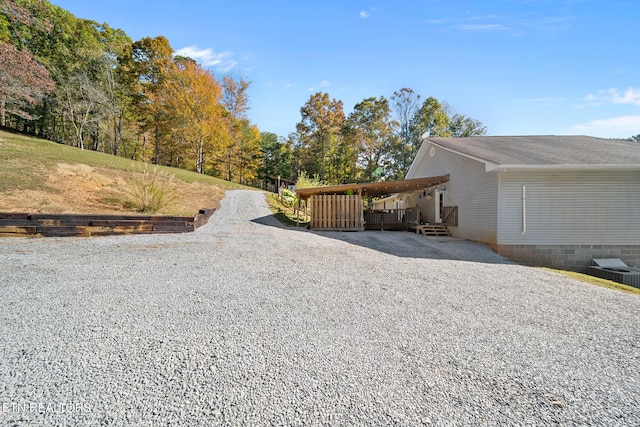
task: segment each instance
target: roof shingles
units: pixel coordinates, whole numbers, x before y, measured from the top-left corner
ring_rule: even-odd
[[[598,138],[586,136],[484,136],[464,138],[427,138],[424,142],[430,142],[450,150],[498,165],[525,165],[529,166],[568,165],[640,165],[640,143],[629,141]]]

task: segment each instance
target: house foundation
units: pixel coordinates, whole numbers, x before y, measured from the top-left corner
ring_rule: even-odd
[[[640,245],[498,245],[495,249],[498,254],[515,261],[531,265],[542,266],[586,273],[593,258],[619,258],[630,266],[640,267]]]

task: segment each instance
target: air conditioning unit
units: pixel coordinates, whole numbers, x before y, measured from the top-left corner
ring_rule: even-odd
[[[638,288],[640,288],[640,268],[631,267],[626,265],[623,261],[617,258],[611,258],[607,259],[592,259],[592,265],[588,267],[588,274],[604,279],[613,281]]]

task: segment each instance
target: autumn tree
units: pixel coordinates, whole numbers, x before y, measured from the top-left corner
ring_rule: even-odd
[[[39,21],[33,17],[29,10],[10,0],[3,0],[0,4],[0,125],[7,126],[7,114],[31,121],[33,117],[29,109],[43,99],[47,93],[51,92],[56,87],[48,71],[34,56],[24,43],[29,39],[27,32],[31,29],[47,32],[51,27],[48,23]]]
[[[222,90],[220,85],[215,79],[213,73],[190,61],[185,61],[177,64],[169,73],[168,78],[164,79],[156,92],[151,96],[152,110],[156,117],[165,117],[167,128],[171,129],[171,135],[175,145],[183,143],[184,148],[173,152],[175,157],[170,161],[179,163],[176,157],[190,157],[189,168],[204,174],[207,156],[212,157],[220,148],[215,144],[223,139],[223,134],[227,131],[222,124],[223,108],[220,102],[222,98]]]
[[[159,164],[163,144],[168,141],[171,135],[170,129],[163,125],[170,123],[167,117],[163,116],[164,111],[154,107],[151,99],[157,97],[161,87],[175,67],[173,56],[173,50],[166,38],[162,36],[153,38],[147,37],[135,42],[131,46],[126,48],[119,60],[119,64],[122,69],[122,79],[130,88],[132,94],[131,99],[131,104],[134,117],[132,119],[138,124],[140,144],[136,149],[139,153],[137,158],[144,161],[147,157],[147,151],[151,151],[150,156],[153,163]],[[151,139],[152,146],[147,142]]]
[[[247,119],[249,82],[225,77],[221,86],[210,72],[204,70],[193,59],[176,57],[166,37],[145,38],[133,43],[123,31],[93,21],[77,18],[67,11],[44,0],[0,0],[0,121],[4,124],[28,126],[55,140],[138,159],[190,168],[202,172],[218,173],[243,182],[252,181],[257,176],[261,163],[259,129]],[[224,158],[225,163],[215,161]]]
[[[223,92],[222,103],[227,113],[225,116],[228,129],[228,139],[224,153],[224,163],[226,166],[226,179],[231,181],[233,169],[242,170],[242,168],[234,167],[234,162],[237,166],[244,162],[242,150],[244,146],[253,146],[253,138],[252,134],[246,132],[246,114],[249,108],[248,89],[251,83],[241,79],[237,81],[228,76],[224,76],[221,84]],[[243,141],[243,137],[250,137],[251,141]]]
[[[54,89],[54,83],[50,78],[47,70],[35,61],[33,55],[27,50],[20,51],[11,44],[4,42],[0,42],[0,125],[7,126],[6,115],[11,114],[30,121],[33,117],[26,107],[35,105],[44,98],[46,94]]]

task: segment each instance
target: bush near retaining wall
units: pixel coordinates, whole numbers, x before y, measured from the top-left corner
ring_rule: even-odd
[[[179,216],[108,215],[70,214],[40,214],[5,212],[0,212],[0,236],[7,237],[26,237],[30,236],[45,237],[80,236],[92,236],[126,234],[176,233],[191,232],[205,224],[216,209],[202,209],[195,217]]]

